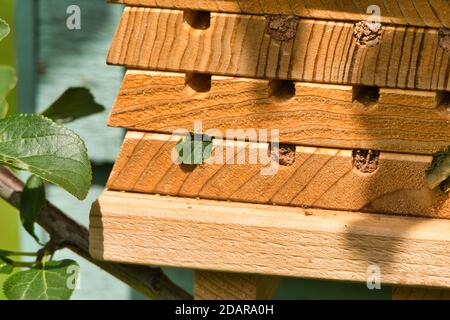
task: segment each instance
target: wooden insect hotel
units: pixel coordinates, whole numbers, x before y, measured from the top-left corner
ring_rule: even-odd
[[[242,0],[109,0],[126,5],[107,59],[107,63],[128,68],[109,120],[108,125],[129,129],[105,191],[92,208],[90,245],[93,258],[127,263],[195,269],[195,298],[200,299],[252,299],[271,298],[280,276],[349,281],[366,283],[372,272],[378,273],[382,285],[392,285],[394,299],[450,298],[450,200],[448,194],[427,185],[426,172],[435,153],[450,146],[450,2],[446,0],[373,0],[368,1]],[[188,164],[174,161],[174,151],[180,143],[179,130],[212,136],[212,154],[217,155],[218,146],[228,146],[219,162]],[[268,161],[254,161],[250,155],[254,151]],[[277,169],[269,174],[262,172],[270,167]]]

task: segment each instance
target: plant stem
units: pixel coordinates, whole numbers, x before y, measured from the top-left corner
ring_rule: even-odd
[[[10,264],[13,266],[19,268],[32,268],[36,266],[36,263],[34,262],[24,262],[18,261],[14,261]]]
[[[70,218],[49,202],[48,204],[41,212],[36,222],[43,227],[49,234],[53,240],[64,244],[64,247],[69,249],[106,271],[148,297],[154,299],[168,299],[172,300],[181,299],[192,299],[192,296],[176,285],[166,276],[160,268],[156,268],[144,266],[120,264],[94,260],[89,253],[89,234],[87,229]],[[16,208],[20,208],[20,200],[23,189],[23,183],[7,168],[0,166],[0,197]]]
[[[22,256],[25,257],[35,257],[39,254],[36,252],[21,252],[11,251],[7,251],[6,257]]]

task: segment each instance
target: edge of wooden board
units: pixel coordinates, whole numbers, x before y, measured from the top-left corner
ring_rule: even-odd
[[[440,190],[431,190],[427,185],[425,173],[431,163],[432,157],[428,156],[381,152],[377,158],[371,158],[374,166],[372,170],[358,169],[351,150],[294,146],[293,153],[288,160],[292,162],[279,166],[269,155],[269,143],[261,143],[212,139],[212,155],[208,162],[201,165],[185,165],[173,162],[177,157],[175,150],[176,144],[184,136],[129,131],[107,183],[107,187],[112,190],[177,196],[228,201],[269,204],[394,214],[402,214],[440,218],[450,218],[450,197]],[[250,159],[259,159],[256,163]]]
[[[169,266],[207,270],[364,282],[368,280],[368,271],[379,267],[382,284],[410,286],[450,288],[450,232],[450,220],[401,217],[353,212],[318,210],[227,202],[105,191],[92,208],[90,226],[90,252],[95,259],[137,264]]]
[[[442,92],[377,88],[343,85],[300,82],[277,82],[265,80],[219,76],[209,78],[205,75],[128,70],[108,120],[109,125],[135,130],[171,133],[178,129],[184,129],[193,132],[195,123],[201,123],[202,131],[196,128],[195,132],[218,131],[224,137],[228,130],[251,130],[266,129],[270,135],[273,130],[278,130],[280,142],[289,144],[343,148],[375,149],[384,151],[429,154],[446,149],[450,142],[450,93],[446,95]],[[293,95],[288,97],[285,89],[276,87],[280,85],[292,86]]]
[[[379,41],[370,45],[361,44],[354,34],[355,28],[354,23],[307,19],[299,19],[294,36],[285,42],[267,33],[267,20],[262,16],[256,16],[216,13],[211,14],[210,27],[205,29],[197,29],[186,22],[183,11],[176,10],[135,7],[126,7],[116,32],[107,59],[109,64],[126,66],[130,68],[169,71],[195,72],[256,78],[285,79],[323,83],[348,84],[409,89],[450,91],[450,52],[442,42],[438,29],[398,26],[384,26],[379,37]]]
[[[158,7],[172,9],[207,10],[205,11],[236,13],[274,15],[280,14],[285,15],[294,15],[306,18],[359,21],[368,19],[371,15],[369,6],[373,5],[380,7],[381,23],[408,25],[433,27],[437,28],[444,27],[450,27],[450,4],[443,1],[429,0],[423,1],[419,4],[413,0],[385,0],[357,1],[349,0],[339,1],[339,6],[336,2],[328,1],[316,1],[316,2],[301,0],[280,1],[266,0],[261,1],[229,0],[223,1],[197,0],[108,0],[109,3],[115,3],[136,6]]]

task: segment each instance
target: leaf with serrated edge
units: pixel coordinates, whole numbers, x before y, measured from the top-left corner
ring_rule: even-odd
[[[87,195],[92,178],[92,172],[85,145],[79,136],[69,129],[63,127],[40,115],[20,115],[0,119],[0,164],[9,165],[27,171],[63,188],[70,193],[80,199],[84,199]]]
[[[10,32],[10,30],[9,26],[4,20],[0,19],[0,41],[4,39]]]
[[[25,184],[24,189],[21,196],[20,211],[20,215],[22,224],[26,231],[39,243],[39,239],[35,233],[35,222],[39,214],[42,209],[46,204],[46,198],[44,181],[39,177],[35,175],[31,175]]]
[[[104,107],[96,103],[94,97],[88,89],[84,88],[70,88],[65,91],[61,97],[59,98],[46,110],[41,114],[51,119],[60,123],[66,123],[80,118],[85,117],[104,111]]]
[[[43,266],[15,273],[5,281],[3,289],[5,296],[10,300],[69,300],[73,294],[74,288],[71,278],[79,274],[76,271],[79,266],[75,261],[69,260],[64,260],[60,261],[54,261],[48,262]]]

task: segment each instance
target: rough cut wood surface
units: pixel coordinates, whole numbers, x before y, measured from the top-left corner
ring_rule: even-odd
[[[450,288],[450,221],[444,219],[414,218],[336,211],[319,210],[228,202],[106,191],[93,207],[91,214],[90,250],[93,258],[129,263],[170,266],[219,271],[367,282],[368,267],[376,263],[381,269],[383,284]]]
[[[427,29],[415,27],[393,26],[384,26],[381,43],[372,48],[358,45],[353,35],[354,27],[352,23],[303,19],[298,22],[296,37],[288,41],[278,41],[266,33],[267,22],[265,16],[254,16],[230,14],[212,13],[209,29],[204,30],[194,29],[184,20],[183,11],[175,10],[127,7],[117,30],[107,59],[108,63],[143,69],[174,71],[191,71],[216,74],[263,78],[277,78],[303,81],[320,82],[429,90],[450,90],[450,54],[439,45],[438,29]]]
[[[257,275],[221,272],[201,271],[195,271],[195,281],[194,292],[196,300],[268,300],[272,298],[279,286],[279,277],[274,277]]]
[[[329,85],[297,82],[295,86],[295,96],[289,99],[288,91],[280,89],[276,90],[277,82],[262,80],[216,76],[212,77],[210,91],[204,92],[208,87],[209,80],[200,74],[188,76],[187,86],[184,74],[176,73],[128,71],[109,119],[109,125],[138,130],[171,133],[176,129],[183,128],[193,131],[194,121],[202,121],[203,130],[218,129],[224,135],[227,129],[280,129],[280,141],[285,143],[342,148],[367,148],[388,151],[431,154],[450,145],[450,97],[443,99],[445,94],[437,92],[388,89],[380,89],[380,95],[378,99],[376,89],[364,88],[341,85]],[[287,84],[282,81],[277,84]]]
[[[448,290],[429,289],[425,289],[409,287],[395,287],[393,290],[393,297],[392,295],[393,300],[450,300],[450,291]]]
[[[381,13],[381,21],[385,23],[435,27],[450,27],[450,3],[445,0],[372,0],[357,1],[351,0],[327,1],[287,0],[276,1],[271,0],[109,0],[109,2],[125,4],[135,6],[144,6],[181,9],[202,10],[217,12],[244,13],[249,14],[272,14],[295,15],[307,18],[350,20],[358,21],[365,20],[369,17],[366,13],[370,5],[376,5],[380,7]]]
[[[197,166],[179,165],[174,163],[171,156],[179,137],[166,135],[137,132],[129,132],[113,169],[107,185],[108,189],[134,192],[151,193],[200,198],[323,208],[345,210],[354,210],[446,218],[450,218],[450,197],[439,190],[430,191],[425,180],[425,171],[431,162],[431,156],[406,155],[381,152],[377,170],[372,173],[363,173],[352,165],[352,150],[345,150],[303,147],[296,147],[295,164],[288,166],[280,166],[274,175],[262,175],[263,164],[251,164],[250,153],[261,155],[268,155],[268,144],[238,142],[233,157],[229,152],[233,148],[230,143],[227,150],[215,139],[215,148],[223,151],[221,158],[236,163],[244,155],[246,160],[241,164],[204,164]],[[213,157],[221,154],[215,151]]]

